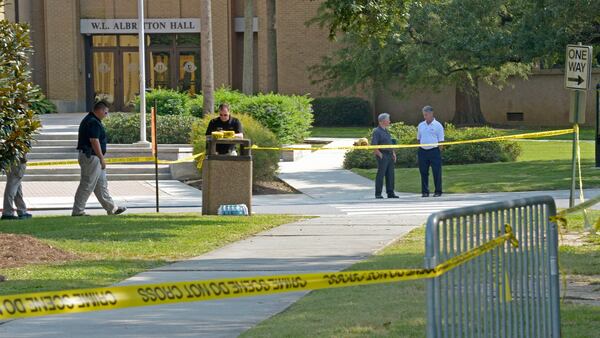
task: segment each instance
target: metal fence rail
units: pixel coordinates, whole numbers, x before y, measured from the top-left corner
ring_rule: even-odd
[[[557,225],[548,219],[557,213],[552,197],[542,196],[442,211],[431,215],[428,220],[426,231],[426,251],[425,262],[426,268],[432,268],[446,260],[480,245],[504,233],[504,224],[510,224],[520,245],[516,249],[508,243],[476,258],[439,277],[428,280],[428,308],[427,337],[560,337],[559,287],[557,253],[558,239]]]

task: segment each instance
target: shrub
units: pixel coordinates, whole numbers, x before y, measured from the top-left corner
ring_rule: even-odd
[[[521,152],[521,148],[519,144],[513,141],[500,141],[496,142],[487,142],[446,146],[442,153],[443,162],[446,164],[460,164],[481,163],[504,162],[515,161]],[[445,136],[447,141],[462,140],[467,140],[502,136],[502,133],[492,128],[487,127],[465,128],[456,129],[452,124],[446,124],[446,132]]]
[[[157,118],[157,139],[159,144],[190,144],[190,134],[193,123],[198,119],[192,116],[172,115],[159,116]],[[139,114],[135,113],[112,113],[103,122],[105,126],[109,143],[126,144],[134,143],[139,141],[140,119]],[[151,139],[151,117],[147,115],[147,137],[150,142]]]
[[[377,166],[374,154],[372,150],[351,150],[346,155],[344,162],[344,168],[348,169],[355,168],[376,168]],[[416,143],[416,127],[407,125],[402,122],[392,123],[389,128],[390,133],[397,142],[399,144],[412,144]],[[417,165],[417,148],[402,148],[396,150],[397,158],[396,166],[412,167]],[[365,137],[371,142],[372,136],[372,131]]]
[[[214,109],[215,113],[218,109],[218,106],[222,103],[229,103],[231,111],[235,112],[239,111],[240,104],[243,100],[247,98],[244,94],[237,91],[232,90],[222,87],[215,91]],[[199,95],[189,101],[186,108],[192,116],[203,117],[203,97]]]
[[[244,130],[244,137],[252,140],[253,144],[269,147],[277,147],[281,145],[273,133],[250,116],[243,114],[237,114],[236,118],[240,119]],[[275,151],[252,151],[253,165],[253,180],[256,181],[272,179],[275,175],[277,169],[280,153]],[[205,152],[206,142],[205,132],[210,120],[218,115],[214,114],[205,116],[202,120],[198,120],[193,124],[191,138],[195,153]]]
[[[0,75],[0,170],[7,169],[30,151],[31,144],[35,131],[42,126],[29,105],[35,100],[37,89],[30,81],[29,56],[33,51],[31,47],[28,25],[11,23],[6,20],[0,20]],[[4,4],[0,0],[0,7]]]
[[[310,106],[311,99],[306,96],[288,96],[276,94],[259,94],[261,95],[248,97],[240,103],[239,111],[250,115],[274,133],[281,144],[288,144],[301,141],[309,135],[309,131],[313,119],[311,105]]]
[[[56,105],[44,96],[44,94],[40,91],[38,91],[35,96],[35,97],[30,103],[30,108],[37,114],[43,114],[56,113],[57,109]]]
[[[519,144],[513,141],[498,141],[496,142],[487,142],[446,146],[442,152],[443,164],[460,164],[485,163],[515,161],[522,151]],[[492,128],[487,127],[465,128],[458,129],[448,122],[445,126],[445,141],[467,140],[501,136],[500,132]],[[344,168],[376,168],[376,163],[372,150],[352,150],[347,153],[344,162]],[[416,127],[406,125],[402,123],[392,123],[389,129],[392,137],[397,139],[399,144],[416,144]],[[413,167],[417,165],[417,156],[418,148],[402,148],[397,150],[397,161],[396,166],[407,167]],[[367,137],[371,141],[371,132]]]
[[[187,112],[186,107],[187,104],[190,99],[186,93],[181,93],[174,90],[166,89],[153,89],[152,91],[146,94],[146,112],[149,114],[156,100],[157,108],[157,115],[182,115]],[[135,105],[136,111],[140,112],[140,100],[138,95],[135,100]]]
[[[357,97],[326,97],[322,98],[317,98],[313,100],[312,105],[314,113],[314,126],[323,126],[327,127],[338,126],[371,126],[373,122],[370,105],[368,101]]]

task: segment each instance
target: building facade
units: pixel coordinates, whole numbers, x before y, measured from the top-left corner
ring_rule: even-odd
[[[139,92],[139,64],[137,25],[137,0],[13,0],[4,7],[4,15],[8,20],[30,23],[35,53],[32,57],[33,79],[62,112],[88,111],[95,100],[102,99],[110,103],[112,110],[125,111],[133,109],[132,103]],[[305,25],[316,13],[321,1],[301,0],[278,0],[273,17],[276,34],[276,63],[269,62],[272,54],[268,41],[268,0],[254,0],[254,87],[257,92],[277,92],[285,94],[308,94],[314,97],[326,95],[319,87],[311,83],[308,68],[336,49],[336,44],[327,39],[327,32],[316,25]],[[198,94],[201,88],[200,47],[202,43],[200,36],[201,0],[145,0],[146,79],[148,88],[171,88]],[[508,125],[564,125],[568,123],[569,93],[564,87],[563,73],[559,70],[541,70],[532,75],[528,80],[514,79],[503,91],[481,84],[481,104],[484,115],[490,123]],[[215,85],[241,89],[243,65],[244,0],[212,0],[214,71]],[[436,92],[416,92],[402,98],[396,98],[385,92],[378,93],[374,98],[362,92],[354,95],[371,98],[377,111],[391,113],[393,120],[415,123],[421,119],[420,107],[427,104],[434,106],[441,120],[449,121],[454,113],[455,92],[452,87]],[[587,99],[587,124],[595,123],[595,98],[591,92]],[[594,71],[594,84],[600,81],[600,72]],[[276,77],[277,88],[273,88],[272,76]]]

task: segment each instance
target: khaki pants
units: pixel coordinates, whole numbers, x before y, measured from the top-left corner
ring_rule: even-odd
[[[102,206],[107,212],[108,214],[112,214],[118,209],[111,197],[108,190],[108,184],[106,174],[106,170],[101,169],[101,164],[99,158],[96,156],[90,156],[89,158],[83,153],[79,153],[78,160],[81,170],[81,176],[79,185],[75,195],[75,199],[73,208],[72,215],[80,215],[84,213],[85,207],[88,199],[92,192],[93,192]]]
[[[14,216],[15,210],[19,216],[27,212],[27,208],[23,196],[21,183],[26,167],[26,163],[18,163],[20,164],[13,165],[7,173],[6,172],[7,178],[3,201],[3,208],[2,215],[10,216]]]

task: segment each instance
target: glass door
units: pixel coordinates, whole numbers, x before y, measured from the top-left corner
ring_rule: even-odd
[[[179,51],[178,60],[178,79],[177,86],[178,90],[188,92],[191,94],[198,94],[201,90],[200,61],[200,56],[198,52],[194,51]]]
[[[103,51],[99,52],[93,52],[92,58],[93,78],[93,82],[94,98],[96,102],[101,100],[107,103],[112,111],[117,108],[115,104],[118,104],[115,97],[116,93],[117,79],[115,56],[116,52],[112,51]]]
[[[130,111],[134,109],[135,98],[139,95],[140,74],[139,71],[139,52],[125,51],[120,53],[121,54],[122,80],[121,96],[122,98],[121,102],[123,111]]]
[[[149,83],[149,87],[154,88],[171,88],[171,74],[172,72],[170,62],[170,51],[152,51],[150,54],[149,71],[150,76]]]

